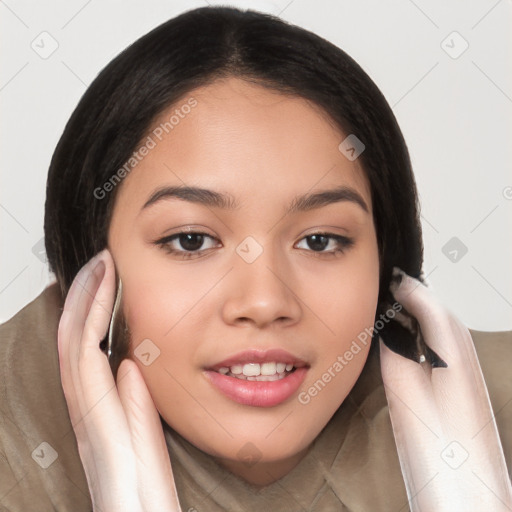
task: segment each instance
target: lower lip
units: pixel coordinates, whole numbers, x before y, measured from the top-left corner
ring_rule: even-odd
[[[205,375],[213,385],[227,397],[241,404],[246,405],[260,407],[271,407],[279,404],[283,402],[293,395],[298,389],[304,380],[308,369],[307,367],[298,368],[285,377],[275,381],[249,381],[221,374],[217,372],[209,370],[205,371]]]

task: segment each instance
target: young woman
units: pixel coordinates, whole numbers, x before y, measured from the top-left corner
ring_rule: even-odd
[[[68,123],[55,152],[48,176],[45,228],[46,251],[58,281],[3,328],[17,377],[4,377],[6,393],[2,437],[4,483],[0,502],[8,510],[88,510],[117,511],[287,510],[508,510],[512,505],[512,494],[506,463],[510,464],[510,413],[499,416],[497,406],[512,398],[512,385],[499,366],[511,358],[511,339],[504,334],[471,333],[436,301],[421,282],[422,246],[415,184],[405,142],[389,106],[374,83],[348,55],[320,37],[268,15],[225,7],[195,9],[166,22],[133,44],[106,67],[88,89]],[[38,337],[46,346],[32,342],[23,359],[30,366],[22,371],[14,356],[28,327],[44,320]],[[19,454],[22,446],[30,446],[31,460]],[[40,425],[34,412],[45,406]],[[474,342],[488,383],[484,382]],[[41,386],[34,396],[26,391]]]

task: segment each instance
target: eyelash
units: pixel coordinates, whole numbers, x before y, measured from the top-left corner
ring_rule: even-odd
[[[182,259],[190,259],[195,257],[199,257],[202,252],[209,250],[210,249],[206,249],[194,251],[185,250],[183,251],[174,249],[170,247],[171,242],[177,239],[182,235],[198,235],[219,241],[215,237],[211,236],[206,233],[197,231],[182,231],[155,241],[154,243],[170,254],[178,255]],[[319,257],[328,256],[335,256],[338,254],[342,254],[354,245],[354,240],[344,236],[326,232],[318,232],[316,233],[312,233],[302,238],[301,241],[313,236],[322,236],[334,240],[337,244],[337,248],[329,251],[318,251],[308,250],[308,252],[316,253]]]

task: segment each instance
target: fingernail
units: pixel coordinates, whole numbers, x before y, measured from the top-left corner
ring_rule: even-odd
[[[404,272],[400,269],[397,267],[393,267],[392,272],[392,280],[398,284],[400,284],[403,278]]]
[[[103,259],[103,256],[106,251],[106,249],[104,249],[100,251],[88,261],[90,266],[95,268],[96,266],[96,262],[97,262]]]
[[[105,274],[106,267],[104,261],[100,260],[94,267],[92,271],[92,274],[94,274],[96,278],[100,281],[102,280]]]
[[[395,267],[393,267],[392,277],[391,278],[390,282],[389,289],[393,296],[401,284],[403,280],[404,273],[399,268]]]

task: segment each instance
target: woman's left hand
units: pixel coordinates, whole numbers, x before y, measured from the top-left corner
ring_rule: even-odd
[[[446,362],[448,367],[432,368],[428,362],[420,364],[395,353],[380,341],[382,374],[398,453],[412,512],[426,511],[443,512],[512,511],[512,489],[496,424],[483,377],[470,333],[460,321],[437,301],[423,284],[403,273],[401,283],[392,287],[393,296],[418,322],[426,344]]]
[[[66,299],[58,331],[59,360],[62,384],[78,446],[79,454],[86,474],[94,510],[98,512],[180,512],[180,508],[166,444],[159,415],[135,361],[124,359],[119,366],[116,385],[106,354],[98,346],[108,330],[115,293],[115,272],[114,263],[108,250],[104,250],[83,267],[74,280]]]

